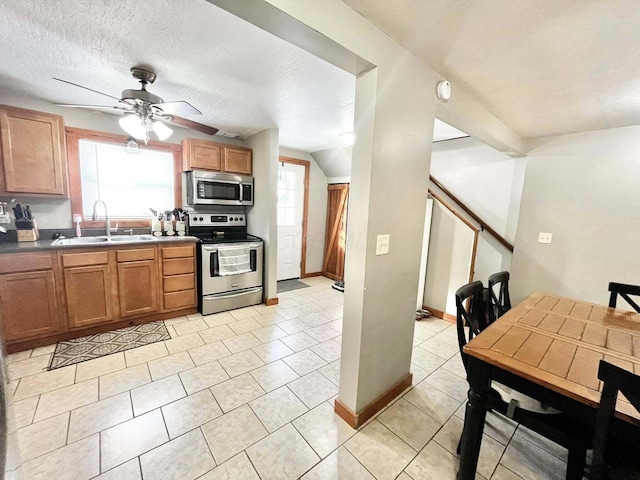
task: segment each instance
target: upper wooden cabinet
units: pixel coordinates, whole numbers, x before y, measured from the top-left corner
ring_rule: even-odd
[[[188,138],[182,141],[183,171],[198,169],[207,170],[221,171],[222,167],[221,156],[222,158],[221,145],[211,142],[190,138]]]
[[[225,172],[236,173],[247,175],[252,175],[252,151],[253,150],[241,147],[224,147],[223,157],[224,161],[223,163]]]
[[[252,175],[252,150],[244,147],[231,146],[203,140],[188,138],[182,141],[183,171],[194,170],[206,170],[233,173],[245,175]]]
[[[0,177],[0,195],[27,194],[33,196],[68,196],[67,165],[63,119],[61,116],[6,106],[0,106],[0,135],[2,170]]]

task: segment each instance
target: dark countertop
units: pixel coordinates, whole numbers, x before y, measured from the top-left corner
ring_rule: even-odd
[[[102,243],[67,245],[53,245],[54,240],[48,239],[43,239],[32,242],[6,242],[0,243],[0,254],[6,253],[27,252],[49,250],[67,249],[116,247],[120,246],[125,247],[149,245],[155,245],[159,243],[192,243],[199,242],[198,237],[188,236],[163,236],[161,237],[156,237],[152,240],[134,242],[110,243]]]

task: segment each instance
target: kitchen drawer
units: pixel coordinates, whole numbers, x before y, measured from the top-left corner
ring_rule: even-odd
[[[194,257],[195,249],[195,244],[190,244],[184,246],[166,247],[162,247],[162,258],[165,259],[177,258]]]
[[[163,278],[163,291],[166,293],[179,291],[184,290],[195,289],[195,274],[184,274],[182,275],[167,276]]]
[[[155,248],[138,248],[140,249],[117,250],[116,254],[117,262],[126,262],[148,260],[155,260]]]
[[[108,264],[108,251],[101,251],[99,252],[76,253],[72,254],[62,254],[62,264],[64,268],[72,267],[96,265]]]
[[[165,293],[163,296],[163,304],[164,310],[172,310],[176,309],[192,307],[196,305],[196,300],[195,289],[188,290],[169,293]]]
[[[53,262],[51,253],[27,253],[23,254],[9,254],[0,256],[0,274],[32,271],[41,270],[49,270],[53,268]]]
[[[163,276],[172,275],[176,275],[189,273],[193,273],[195,270],[195,262],[193,258],[176,258],[172,259],[163,259]]]

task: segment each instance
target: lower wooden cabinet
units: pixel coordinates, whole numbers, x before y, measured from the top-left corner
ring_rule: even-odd
[[[0,330],[10,352],[54,342],[62,338],[81,336],[84,330],[95,332],[160,318],[170,318],[172,312],[193,312],[197,304],[196,295],[195,243],[170,243],[151,246],[122,248],[94,248],[68,249],[0,255]]]
[[[162,306],[164,312],[194,307],[197,305],[196,289],[195,284],[195,244],[190,245],[170,246],[161,247],[162,268],[163,282],[163,297]]]
[[[114,311],[114,297],[112,291],[112,280],[109,264],[67,268],[64,269],[64,283],[66,298],[68,318],[68,328],[73,329],[91,326],[115,320]]]
[[[118,292],[120,311],[120,316],[124,318],[143,314],[156,313],[159,309],[158,282],[158,272],[156,260],[145,260],[141,261],[127,262],[118,264]]]
[[[28,272],[0,275],[0,316],[3,338],[7,341],[50,335],[57,333],[61,330],[61,317],[57,298],[55,277],[52,270]]]

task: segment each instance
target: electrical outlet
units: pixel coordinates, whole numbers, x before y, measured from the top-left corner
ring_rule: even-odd
[[[548,244],[552,243],[552,233],[547,233],[539,232],[538,241],[538,243],[544,243]]]
[[[376,251],[376,255],[385,255],[389,253],[389,249],[390,235],[386,234],[388,235],[378,235],[377,238]]]

